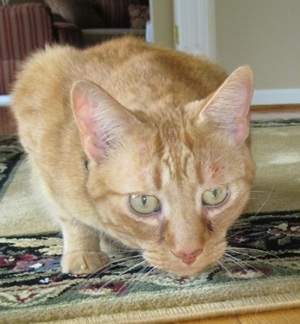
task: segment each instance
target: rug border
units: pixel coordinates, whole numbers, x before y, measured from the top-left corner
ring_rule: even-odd
[[[254,297],[245,299],[205,304],[200,304],[178,307],[164,308],[156,310],[136,311],[122,312],[114,314],[94,316],[78,317],[74,319],[57,319],[40,321],[36,315],[34,318],[26,318],[20,309],[20,314],[11,314],[11,316],[4,317],[5,314],[1,313],[2,318],[0,323],[11,323],[17,321],[21,323],[74,324],[80,324],[84,323],[93,324],[102,324],[113,323],[117,324],[160,323],[169,323],[175,321],[185,321],[198,320],[226,316],[230,316],[270,311],[296,308],[300,308],[300,292],[296,293],[286,294],[281,295]]]
[[[197,320],[220,317],[223,316],[231,316],[244,314],[286,309],[298,308],[300,305],[300,293],[293,294],[281,295],[280,298],[274,298],[269,296],[248,298],[247,300],[239,300],[206,304],[200,305],[199,304],[182,307],[176,307],[147,311],[139,311],[100,316],[94,316],[86,318],[79,318],[67,320],[46,322],[49,324],[80,324],[85,323],[94,324],[105,324],[109,323],[122,324],[133,324],[144,323],[150,324],[169,323],[175,321],[188,321]]]
[[[138,323],[167,323],[171,321],[176,321],[191,320],[209,318],[275,310],[300,307],[300,283],[297,276],[291,276],[281,280],[280,284],[276,284],[274,279],[260,282],[260,292],[265,295],[259,296],[245,296],[238,299],[227,300],[223,300],[215,302],[199,303],[196,300],[194,305],[178,306],[166,306],[158,309],[138,310],[127,311],[125,310],[116,311],[111,314],[106,314],[90,315],[90,313],[95,313],[101,306],[98,300],[84,301],[80,304],[75,304],[50,306],[43,308],[43,315],[41,315],[41,308],[21,308],[17,310],[1,312],[1,323],[11,323],[15,322],[20,323],[71,323],[69,324],[94,323],[101,324],[114,323],[118,324],[123,323],[133,324]],[[167,299],[176,297],[180,292],[173,291],[163,295],[162,297]],[[243,286],[245,291],[248,291],[250,283],[239,282],[239,286]],[[278,294],[266,294],[269,289]],[[74,318],[63,317],[68,314],[73,314]],[[83,314],[85,308],[86,315]],[[237,283],[231,283],[236,286]],[[194,290],[193,294],[197,294]]]

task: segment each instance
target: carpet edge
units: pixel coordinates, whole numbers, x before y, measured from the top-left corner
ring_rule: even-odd
[[[71,319],[44,321],[32,321],[32,318],[28,321],[24,320],[24,312],[23,315],[23,320],[20,321],[20,318],[13,317],[7,318],[2,323],[13,323],[16,319],[20,323],[55,324],[108,324],[106,323],[115,324],[148,324],[167,323],[175,321],[188,321],[215,318],[225,316],[229,316],[240,315],[250,313],[258,313],[277,310],[297,308],[300,307],[300,293],[292,293],[283,295],[254,297],[245,299],[198,305],[192,305],[181,307],[164,308],[156,310],[136,311],[125,312],[116,314],[85,317],[78,317],[75,319]]]
[[[48,314],[48,318],[41,318],[40,309],[32,309],[28,308],[28,315],[26,319],[23,308],[18,310],[1,312],[1,323],[47,323],[51,324],[58,323],[64,324],[99,323],[133,324],[138,323],[164,323],[172,321],[201,319],[222,316],[234,315],[255,312],[269,311],[288,308],[300,307],[300,283],[295,282],[295,277],[289,277],[282,281],[280,286],[275,286],[272,280],[264,282],[262,292],[266,289],[273,287],[273,291],[278,293],[274,295],[253,296],[243,297],[239,299],[234,299],[229,301],[223,300],[215,302],[199,303],[192,305],[163,307],[159,309],[138,310],[128,311],[125,310],[117,311],[111,314],[106,314],[90,316],[89,314],[83,315],[84,311],[83,306],[90,314],[95,313],[95,309],[99,309],[99,301],[95,300],[87,302],[85,305],[68,305],[68,313],[73,315],[76,318],[68,319],[58,319],[65,314],[65,306],[49,307],[43,310]],[[286,287],[293,285],[293,291],[282,291]],[[174,293],[170,292],[168,298],[171,298]],[[247,284],[244,289],[247,290]]]

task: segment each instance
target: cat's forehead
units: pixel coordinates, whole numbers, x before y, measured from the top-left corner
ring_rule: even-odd
[[[155,148],[152,153],[155,158],[150,160],[153,170],[153,178],[158,189],[166,185],[172,181],[181,182],[192,177],[195,178],[195,182],[202,182],[203,180],[201,171],[196,165],[197,163],[193,148],[184,141],[184,132],[182,129],[168,128],[162,132],[158,133],[155,139]]]
[[[222,181],[226,177],[230,178],[235,176],[232,173],[238,174],[237,170],[232,170],[233,166],[243,161],[238,161],[240,158],[240,154],[234,150],[230,144],[223,138],[218,135],[211,133],[204,136],[199,132],[192,132],[184,128],[178,129],[165,128],[163,132],[159,132],[155,138],[155,149],[151,151],[150,168],[152,168],[151,178],[154,180],[156,188],[159,189],[172,182],[181,183],[189,183],[193,185],[202,185],[208,182],[217,182]]]

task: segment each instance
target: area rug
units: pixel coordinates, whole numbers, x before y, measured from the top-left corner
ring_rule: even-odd
[[[287,123],[281,121],[262,123],[253,123],[252,132],[252,151],[258,167],[257,177],[249,204],[244,214],[234,225],[228,234],[229,249],[218,264],[193,277],[179,277],[155,270],[141,263],[140,256],[128,253],[121,253],[110,256],[112,263],[106,268],[90,276],[74,276],[60,273],[60,258],[62,251],[62,239],[55,224],[48,219],[34,202],[34,194],[30,191],[28,167],[22,149],[14,137],[0,138],[0,316],[0,323],[162,323],[260,311],[300,307],[300,123],[296,120]]]

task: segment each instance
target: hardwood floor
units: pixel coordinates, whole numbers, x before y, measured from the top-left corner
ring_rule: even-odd
[[[15,134],[16,132],[16,127],[15,122],[8,108],[2,107],[0,107],[0,135],[4,135]]]
[[[174,322],[170,322],[169,324],[173,323],[190,324],[296,324],[300,323],[300,308],[295,309],[286,309],[267,312],[256,313],[239,315],[222,317],[206,319],[190,321]]]
[[[262,106],[256,105],[258,106],[251,106],[251,119],[256,120],[276,119],[281,118],[285,119],[300,118],[300,104],[295,104],[293,105],[270,105],[266,106],[266,105]]]
[[[293,324],[300,323],[300,308],[295,309],[286,309],[267,312],[238,315],[215,318],[199,320],[178,322],[176,323],[191,324],[263,324],[278,324],[276,323],[285,324]],[[262,106],[251,106],[251,119],[255,120],[283,118],[300,118],[300,104],[296,105],[284,105]],[[12,134],[16,133],[16,129],[15,124],[9,113],[7,108],[0,108],[0,134]]]

